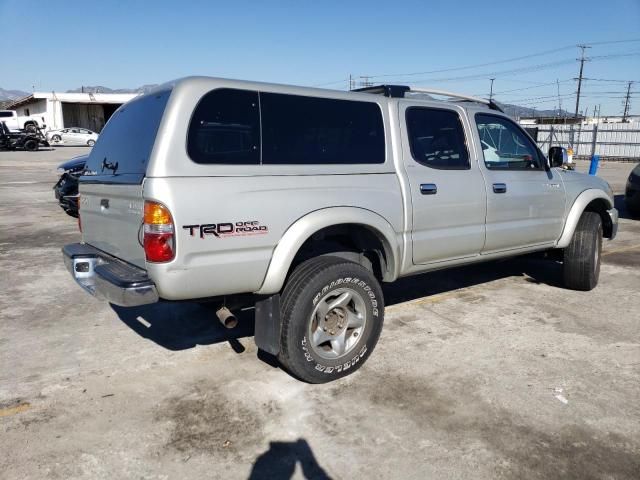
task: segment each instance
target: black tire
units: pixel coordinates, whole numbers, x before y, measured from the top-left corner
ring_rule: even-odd
[[[382,329],[384,314],[384,302],[382,290],[373,273],[359,264],[331,256],[320,256],[302,263],[294,271],[286,283],[282,296],[281,309],[282,326],[280,351],[278,358],[282,365],[294,376],[309,383],[326,383],[353,373],[364,363],[375,347]],[[312,330],[322,330],[315,311],[320,308],[320,302],[330,303],[343,296],[353,295],[346,306],[332,308],[323,319],[323,325],[329,325],[327,318],[338,319],[331,328],[344,332],[344,353],[334,358],[323,358],[323,355],[333,354],[331,341],[327,341],[325,346],[312,344]],[[345,321],[345,312],[350,319],[354,313],[363,326],[349,329],[350,321]],[[322,351],[328,347],[330,351]]]
[[[53,135],[51,138],[52,141],[55,142],[60,142],[61,140],[61,136],[59,135]]]
[[[24,129],[25,132],[30,133],[35,133],[37,130],[37,128],[35,124],[31,123],[27,124],[25,124]]]
[[[33,139],[28,139],[24,142],[23,146],[24,150],[29,151],[37,151],[39,146],[37,141]]]
[[[90,147],[93,147],[95,144],[95,140],[91,139],[87,141],[87,145]]]
[[[577,226],[570,244],[564,249],[563,270],[565,286],[570,289],[588,291],[596,287],[599,277],[600,269],[603,231],[601,218],[599,214],[594,212],[583,212]]]

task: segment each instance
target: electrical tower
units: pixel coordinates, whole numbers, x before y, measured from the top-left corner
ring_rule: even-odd
[[[371,77],[369,76],[361,76],[358,78],[362,79],[361,82],[361,86],[364,87],[369,87],[373,85],[373,84],[371,81]]]
[[[592,47],[585,45],[577,45],[581,50],[581,58],[576,60],[580,61],[579,77],[577,78],[578,82],[576,102],[574,118],[577,119],[579,111],[579,106],[581,90],[581,85],[583,77],[583,70],[584,62],[590,60],[585,57],[585,50]]]
[[[624,108],[622,122],[626,122],[628,114],[629,114],[630,102],[631,87],[633,83],[634,82],[628,82],[628,86],[625,98],[624,104]]]

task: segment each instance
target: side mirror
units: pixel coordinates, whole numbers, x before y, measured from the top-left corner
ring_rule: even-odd
[[[551,168],[560,167],[564,165],[568,164],[568,159],[567,150],[562,147],[555,146],[550,148],[548,156]]]

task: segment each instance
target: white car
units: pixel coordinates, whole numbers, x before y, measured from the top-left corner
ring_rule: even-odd
[[[98,138],[99,134],[89,130],[81,128],[66,128],[64,129],[47,131],[47,138],[50,142],[58,144],[59,143],[67,145],[87,145],[91,147],[94,146]]]

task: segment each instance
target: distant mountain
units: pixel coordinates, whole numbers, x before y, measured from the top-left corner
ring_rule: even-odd
[[[16,99],[22,97],[29,95],[29,93],[24,91],[18,90],[8,90],[1,88],[0,89],[0,101]]]
[[[148,84],[136,88],[130,89],[126,88],[120,89],[112,89],[108,87],[102,86],[85,86],[70,90],[67,90],[67,93],[131,93],[145,93],[157,86],[157,84]]]

